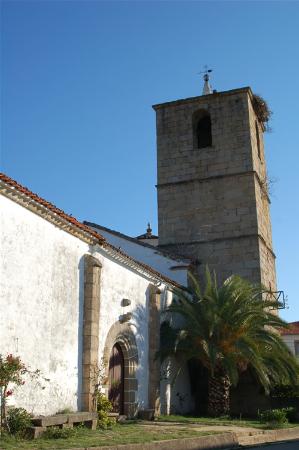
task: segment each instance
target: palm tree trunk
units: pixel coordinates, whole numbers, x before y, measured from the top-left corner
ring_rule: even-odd
[[[227,376],[217,376],[217,375],[209,378],[208,407],[208,414],[211,416],[220,416],[229,414],[230,408],[230,386],[231,384]]]

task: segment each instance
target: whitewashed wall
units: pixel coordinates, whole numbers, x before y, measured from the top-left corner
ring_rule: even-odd
[[[0,352],[5,355],[9,353],[20,356],[23,362],[33,370],[40,369],[45,377],[49,378],[50,382],[41,381],[45,388],[43,390],[28,380],[10,400],[34,413],[53,413],[62,408],[77,409],[78,391],[78,363],[81,357],[79,345],[82,328],[79,318],[82,313],[83,291],[83,262],[82,257],[88,250],[87,244],[51,224],[37,215],[7,198],[0,196],[1,206],[1,257],[1,285]]]
[[[24,363],[33,370],[40,369],[49,382],[41,382],[45,389],[29,381],[18,389],[10,399],[11,404],[25,407],[28,411],[38,414],[51,414],[67,407],[76,411],[80,406],[78,393],[80,389],[82,350],[82,331],[84,254],[90,252],[102,262],[102,273],[99,354],[101,359],[107,334],[110,328],[124,311],[120,301],[124,298],[129,298],[132,303],[124,312],[132,312],[131,328],[136,338],[139,357],[139,365],[137,375],[139,387],[137,400],[141,408],[147,408],[148,356],[148,292],[149,280],[126,267],[107,258],[102,251],[93,252],[87,244],[5,197],[0,196],[1,206],[1,282],[0,353],[19,355]]]
[[[158,271],[158,272],[184,286],[187,286],[187,271],[186,266],[191,262],[183,259],[177,260],[173,259],[164,255],[155,248],[145,246],[136,240],[135,242],[109,232],[100,228],[94,227],[94,229],[107,239],[107,241],[116,247],[121,249],[136,260],[146,264]]]
[[[194,400],[191,391],[190,378],[188,368],[186,363],[179,363],[172,358],[168,358],[162,363],[161,368],[161,413],[166,415],[173,414],[183,414],[193,412],[195,407]],[[165,290],[162,299],[162,310],[164,311],[171,303],[173,299],[173,295],[172,292]],[[161,313],[161,323],[170,319],[169,313]],[[177,316],[175,321],[171,320],[174,326],[179,326],[181,321]]]
[[[166,415],[173,414],[184,414],[193,412],[195,406],[193,397],[191,393],[190,383],[190,379],[187,364],[180,365],[174,359],[168,359],[162,364],[161,371],[161,413]]]

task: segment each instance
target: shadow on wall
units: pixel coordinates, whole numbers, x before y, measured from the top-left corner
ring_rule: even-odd
[[[173,414],[187,414],[195,412],[195,394],[192,390],[192,385],[190,382],[190,373],[188,364],[184,363],[181,366],[179,362],[169,358],[164,361],[161,366],[161,413],[166,415]]]
[[[190,381],[190,388],[191,394],[193,398],[194,404],[194,412],[198,415],[207,415],[208,399],[208,370],[204,367],[200,361],[195,359],[188,360],[188,370]]]
[[[208,407],[208,386],[209,374],[207,369],[203,366],[199,360],[193,359],[181,367],[183,368],[176,379],[175,375],[179,365],[176,361],[166,360],[162,365],[161,401],[163,414],[193,414],[197,416],[206,416]],[[245,417],[256,418],[258,410],[262,411],[280,406],[271,397],[266,395],[264,389],[259,383],[252,370],[249,369],[239,374],[239,381],[236,387],[231,387],[230,406],[231,415],[234,417]],[[281,407],[291,406],[285,402]]]
[[[148,372],[147,368],[148,356],[148,314],[149,292],[149,288],[147,288],[145,295],[146,299],[145,302],[145,306],[139,304],[132,312],[132,320],[130,321],[134,330],[135,337],[138,351],[139,363],[136,372],[137,379],[147,386]],[[140,387],[144,390],[143,386]]]

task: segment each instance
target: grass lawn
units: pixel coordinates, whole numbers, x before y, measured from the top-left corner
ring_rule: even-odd
[[[106,430],[100,430],[92,431],[85,428],[81,428],[77,430],[75,436],[64,439],[47,439],[41,438],[33,440],[17,440],[13,438],[0,438],[0,449],[66,449],[82,447],[102,446],[133,443],[144,443],[152,441],[190,437],[195,437],[210,434],[212,433],[196,431],[183,426],[178,429],[165,428],[161,429],[155,426],[151,427],[143,427],[141,423],[126,423],[124,424],[116,424],[112,429]]]
[[[245,427],[251,427],[259,429],[276,429],[277,426],[263,423],[257,420],[243,419],[231,419],[227,417],[220,418],[202,417],[189,416],[171,415],[167,416],[162,415],[158,417],[158,421],[163,422],[167,422],[187,424],[190,423],[204,425],[225,425],[232,426],[230,425]],[[287,428],[298,427],[299,423],[287,423],[281,427]]]

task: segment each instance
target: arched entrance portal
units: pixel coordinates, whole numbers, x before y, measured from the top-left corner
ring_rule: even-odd
[[[105,368],[105,373],[107,382],[105,389],[107,397],[111,399],[114,406],[121,408],[116,412],[122,413],[129,417],[134,417],[137,413],[138,402],[137,404],[138,383],[136,375],[138,364],[138,354],[136,342],[134,334],[129,324],[117,322],[112,325],[109,331],[106,338],[103,355],[103,361]],[[119,383],[123,379],[121,391]],[[121,402],[121,394],[123,399]]]
[[[111,402],[113,406],[113,411],[120,414],[124,414],[124,358],[122,350],[120,345],[117,342],[113,347],[110,355],[109,362],[109,371],[108,382],[109,384],[108,397]]]

